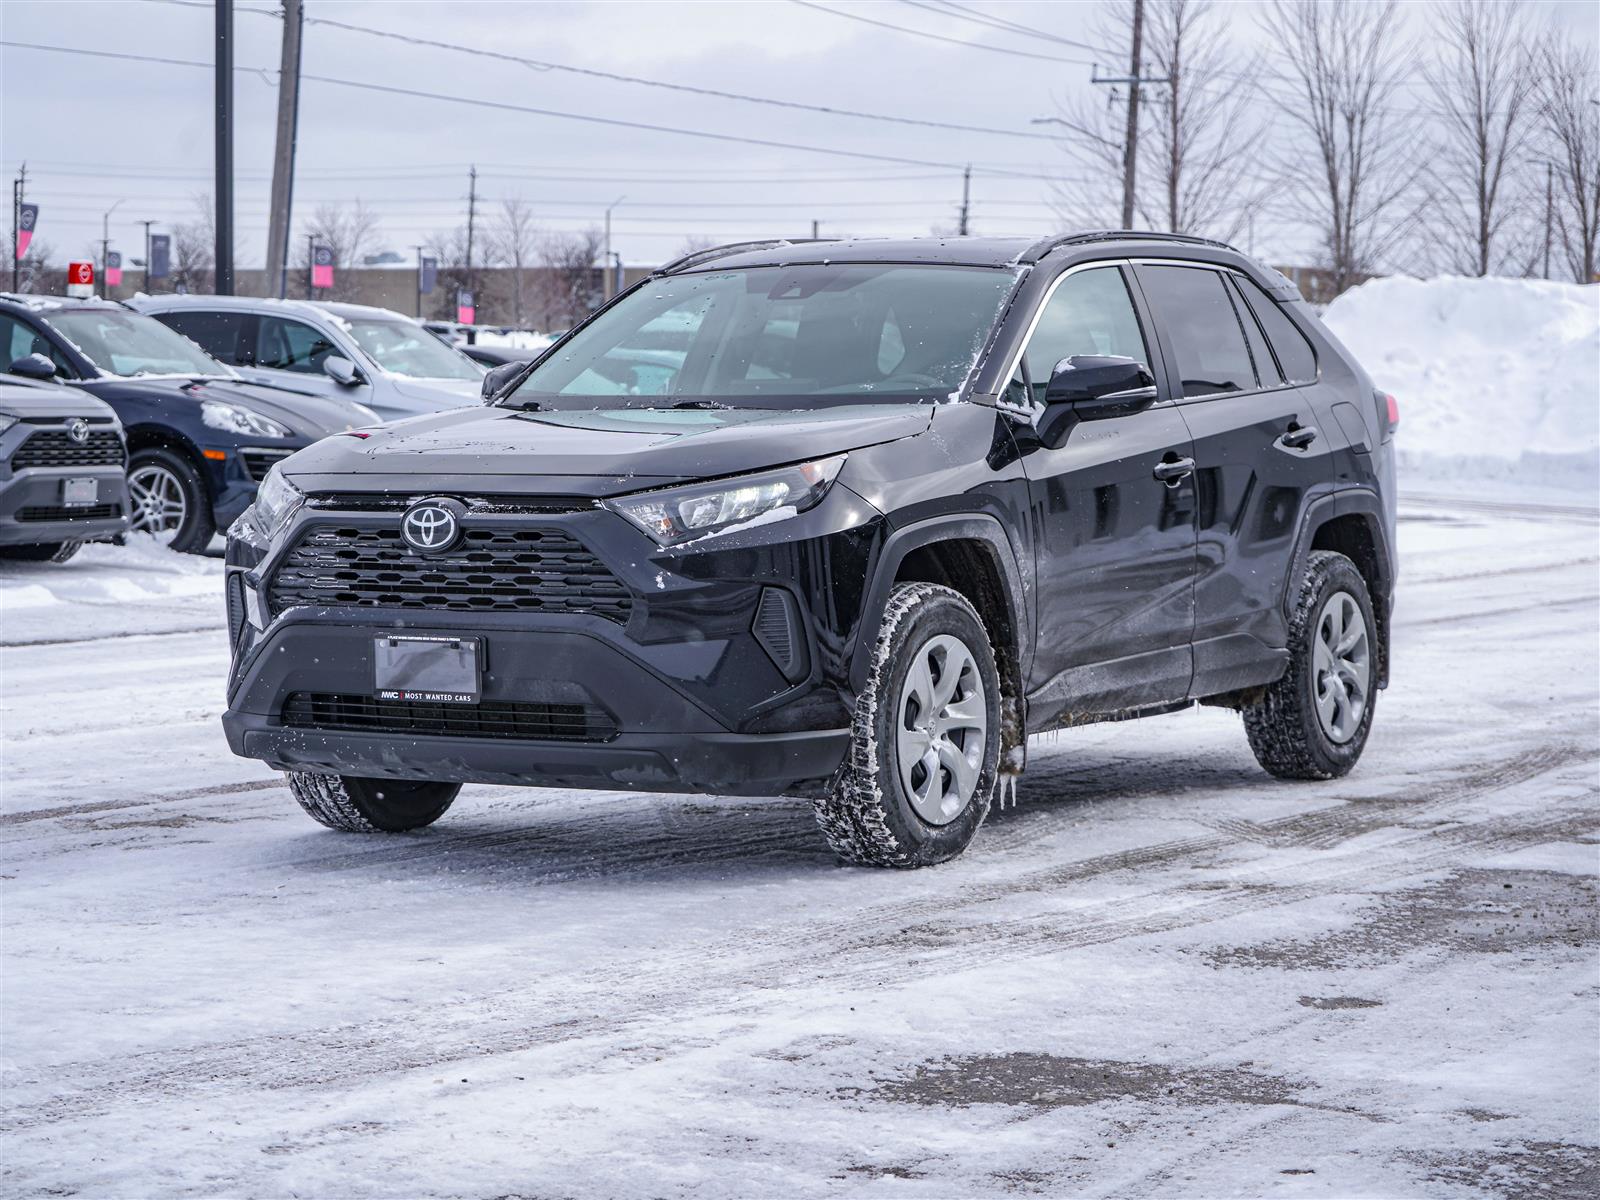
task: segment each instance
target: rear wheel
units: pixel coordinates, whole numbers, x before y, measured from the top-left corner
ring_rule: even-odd
[[[76,554],[82,544],[79,540],[65,542],[45,543],[0,547],[0,557],[18,561],[47,561],[59,563],[67,561]]]
[[[329,828],[350,832],[403,832],[429,826],[448,810],[460,789],[460,783],[371,779],[293,771],[285,773],[292,794],[308,815]]]
[[[205,486],[194,466],[181,454],[162,448],[149,448],[134,453],[128,462],[128,482],[132,507],[129,532],[150,534],[160,543],[180,552],[199,553],[206,549],[215,531],[209,499]]]
[[[1320,551],[1311,553],[1289,626],[1290,665],[1283,676],[1267,688],[1261,700],[1243,710],[1246,733],[1257,760],[1272,775],[1287,779],[1331,779],[1348,773],[1360,757],[1370,730],[1376,696],[1377,667],[1374,614],[1365,582],[1352,561],[1334,552]]]
[[[897,584],[889,599],[867,683],[857,701],[851,747],[828,796],[815,802],[817,820],[832,849],[845,861],[864,866],[918,867],[945,861],[961,853],[972,840],[988,812],[997,777],[1000,737],[1000,685],[992,650],[983,624],[967,599],[948,587],[925,583]]]

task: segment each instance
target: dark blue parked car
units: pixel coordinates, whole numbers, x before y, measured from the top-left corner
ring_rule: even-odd
[[[179,551],[200,552],[252,502],[258,485],[272,464],[324,436],[379,419],[349,405],[242,381],[233,370],[160,322],[112,302],[0,294],[0,360],[14,375],[49,376],[79,387],[110,405],[126,430],[132,531],[148,533]]]

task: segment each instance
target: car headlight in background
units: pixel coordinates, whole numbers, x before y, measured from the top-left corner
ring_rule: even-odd
[[[247,409],[213,400],[206,400],[201,403],[201,415],[203,423],[210,428],[239,435],[274,438],[287,438],[292,436],[291,431],[277,422]]]
[[[821,501],[842,467],[846,456],[841,455],[723,481],[669,488],[606,501],[604,505],[627,518],[663,546],[676,546],[753,522],[778,520],[806,511]]]

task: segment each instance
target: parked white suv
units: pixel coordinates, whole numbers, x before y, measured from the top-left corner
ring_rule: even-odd
[[[186,336],[254,382],[358,404],[377,412],[385,421],[480,403],[483,369],[405,315],[381,308],[341,303],[237,297],[162,295],[137,297],[129,303]]]

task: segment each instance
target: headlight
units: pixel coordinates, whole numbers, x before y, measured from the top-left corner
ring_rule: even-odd
[[[304,495],[284,478],[278,465],[274,465],[260,484],[253,504],[235,522],[229,533],[261,547],[288,522],[304,501]]]
[[[273,438],[286,438],[292,436],[291,431],[279,423],[247,409],[212,400],[205,400],[201,406],[202,422],[208,427],[235,434]]]
[[[841,455],[730,480],[663,489],[603,502],[605,506],[623,515],[663,546],[674,546],[744,526],[768,523],[804,512],[821,501],[841,469],[846,456]]]
[[[0,434],[18,422],[18,417],[0,414]]]

